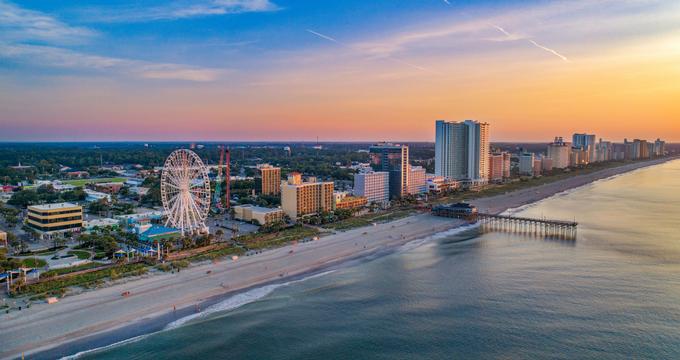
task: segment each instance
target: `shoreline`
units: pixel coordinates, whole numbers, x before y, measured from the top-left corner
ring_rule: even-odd
[[[105,288],[67,297],[55,305],[38,304],[25,311],[4,316],[0,325],[4,346],[0,353],[0,358],[20,357],[23,352],[37,358],[55,358],[109,345],[134,337],[153,333],[162,329],[173,321],[195,313],[194,306],[198,304],[204,308],[259,287],[302,279],[341,266],[351,266],[354,261],[369,261],[375,257],[391,253],[412,241],[426,238],[445,231],[460,227],[465,222],[431,216],[427,214],[418,214],[387,223],[340,232],[312,242],[286,246],[234,261],[228,260],[192,266],[178,274],[162,274],[131,280]],[[534,203],[573,189],[628,172],[679,159],[675,157],[639,162],[606,169],[500,195],[469,201],[485,211],[498,213]],[[129,299],[119,296],[125,289],[134,289]],[[221,284],[236,278],[225,287]],[[171,309],[177,305],[177,312]]]

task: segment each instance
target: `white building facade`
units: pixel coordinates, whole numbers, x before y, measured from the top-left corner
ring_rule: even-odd
[[[380,172],[367,171],[365,172],[357,173],[354,177],[354,196],[362,196],[367,198],[369,203],[385,203],[389,201],[389,173],[380,171]]]

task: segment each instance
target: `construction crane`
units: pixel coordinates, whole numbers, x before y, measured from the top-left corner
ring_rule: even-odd
[[[221,213],[223,209],[222,199],[221,199],[223,175],[222,170],[224,161],[225,149],[222,145],[218,146],[220,153],[220,157],[217,169],[217,173],[215,190],[213,195],[213,199],[212,203],[213,203],[212,209],[214,213]]]
[[[224,159],[225,173],[225,180],[226,184],[225,189],[225,194],[224,209],[228,211],[230,208],[230,173],[231,175],[230,168],[230,150],[227,148],[223,148]]]

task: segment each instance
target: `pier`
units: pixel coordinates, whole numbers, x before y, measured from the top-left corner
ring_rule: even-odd
[[[578,222],[572,221],[568,221],[545,219],[539,219],[481,213],[477,213],[475,221],[478,222],[483,230],[511,232],[523,234],[551,237],[570,240],[576,239]]]
[[[578,223],[574,221],[567,221],[547,219],[538,219],[478,212],[475,207],[465,203],[437,206],[432,209],[433,215],[444,217],[463,219],[471,223],[480,223],[480,228],[484,231],[498,231],[557,238],[568,240],[576,240]]]

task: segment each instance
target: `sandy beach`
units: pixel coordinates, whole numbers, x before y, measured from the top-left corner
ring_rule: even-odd
[[[436,217],[426,214],[420,214],[387,223],[336,233],[311,242],[283,247],[233,261],[227,260],[194,266],[175,274],[167,273],[142,277],[105,288],[66,297],[54,305],[37,304],[28,309],[0,315],[0,358],[18,358],[23,353],[28,354],[46,351],[57,346],[125,327],[135,326],[143,321],[174,313],[175,309],[184,314],[194,312],[197,305],[209,299],[263,284],[280,281],[327,268],[351,260],[394,249],[413,240],[424,238],[463,225],[461,221]],[[630,164],[573,177],[547,184],[492,197],[470,201],[484,211],[495,213],[522,206],[595,181],[669,160],[663,159]],[[131,291],[129,298],[120,296],[125,291]]]

